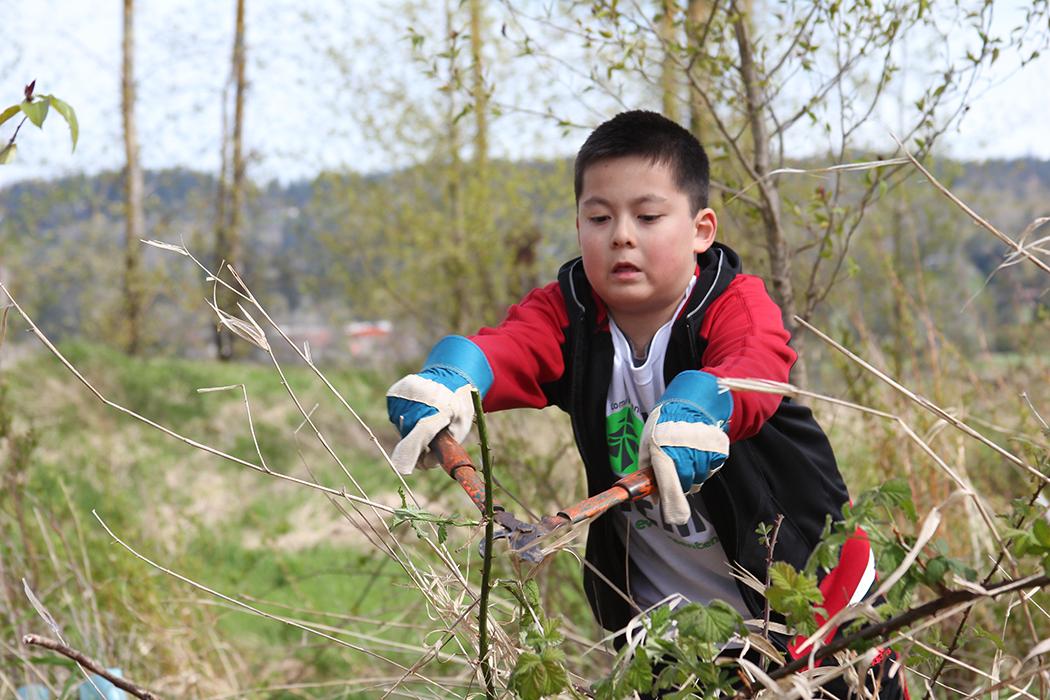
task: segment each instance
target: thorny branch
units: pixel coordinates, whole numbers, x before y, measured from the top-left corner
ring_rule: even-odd
[[[856,643],[885,638],[898,630],[903,629],[916,622],[929,618],[945,610],[965,605],[970,606],[980,600],[996,597],[1030,587],[1043,587],[1050,584],[1050,575],[1040,575],[1005,582],[991,589],[980,588],[953,590],[931,601],[913,608],[887,620],[867,626],[856,632],[845,636],[816,650],[811,654],[799,658],[770,673],[769,677],[774,680],[786,677],[850,647]],[[742,691],[737,697],[751,697],[753,693],[749,691]]]

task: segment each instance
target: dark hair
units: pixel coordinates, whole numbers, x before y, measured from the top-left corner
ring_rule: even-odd
[[[709,165],[707,156],[699,142],[690,132],[673,121],[655,112],[636,110],[621,113],[598,126],[589,136],[578,152],[575,163],[575,194],[577,205],[581,194],[585,170],[600,161],[625,156],[643,156],[653,163],[665,164],[670,168],[675,186],[688,196],[693,215],[708,204]]]

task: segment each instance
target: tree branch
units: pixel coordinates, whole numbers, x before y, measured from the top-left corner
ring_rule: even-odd
[[[126,679],[116,676],[108,671],[98,662],[88,657],[81,652],[53,639],[34,634],[27,634],[22,639],[23,644],[29,646],[37,646],[54,651],[71,659],[83,668],[105,679],[114,685],[142,700],[157,700],[157,696]]]

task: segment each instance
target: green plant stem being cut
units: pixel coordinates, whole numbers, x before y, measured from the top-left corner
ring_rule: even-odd
[[[491,666],[488,657],[488,635],[487,624],[494,528],[492,492],[493,485],[489,444],[481,397],[478,391],[474,390],[472,394],[481,449],[482,466],[485,483],[485,528],[481,587],[478,614],[479,629],[478,646],[479,659],[486,688],[486,697],[491,700],[496,697]]]

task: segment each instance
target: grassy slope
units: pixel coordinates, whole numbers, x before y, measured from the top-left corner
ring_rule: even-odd
[[[90,513],[95,509],[120,537],[146,556],[194,580],[273,612],[418,646],[441,624],[428,619],[421,597],[395,562],[379,554],[319,493],[267,477],[192,448],[102,404],[51,357],[39,354],[3,374],[16,433],[32,428],[40,440],[25,471],[21,502],[0,496],[0,521],[9,534],[7,558],[16,564],[1,573],[14,609],[6,622],[17,633],[43,630],[15,586],[23,572],[67,631],[72,645],[124,668],[126,674],[176,696],[207,696],[239,689],[395,674],[390,667],[278,623],[229,610],[227,605],[149,567],[109,541]],[[198,394],[197,388],[245,383],[262,452],[272,469],[309,480],[312,472],[320,483],[354,492],[343,474],[306,430],[293,434],[302,419],[270,366],[161,359],[133,360],[99,346],[65,345],[62,351],[107,398],[188,437],[257,462],[240,390]],[[582,494],[565,424],[533,413],[530,419],[497,415],[491,420],[503,482],[535,509],[546,513]],[[305,407],[318,406],[313,418],[369,497],[397,506],[396,481],[365,432],[324,391],[308,370],[286,368],[289,383]],[[550,566],[542,581],[549,609],[572,620],[572,628],[597,639],[579,589],[579,567],[566,555]],[[389,446],[394,436],[385,423],[383,394],[388,379],[364,372],[332,371],[326,374]],[[439,471],[414,475],[411,485],[427,510],[475,517],[462,493]],[[468,529],[451,535],[457,559],[471,562],[470,575],[477,577],[476,541]],[[348,634],[342,637],[410,664],[424,651],[387,652],[379,644]],[[35,509],[50,526],[20,528],[16,513]],[[24,682],[25,666],[5,655],[12,683]],[[398,539],[407,547],[419,549],[417,538],[403,525]],[[497,562],[496,576],[514,576],[504,559]],[[55,556],[46,556],[47,540],[54,541]],[[68,671],[50,669],[55,678],[68,677]],[[91,607],[79,604],[94,595]]]
[[[162,575],[111,545],[90,514],[94,508],[128,544],[164,565],[220,591],[266,601],[295,608],[394,620],[419,603],[419,595],[399,584],[394,565],[379,558],[318,493],[268,478],[194,449],[101,404],[51,357],[40,356],[21,364],[6,377],[16,432],[32,427],[40,440],[25,476],[25,513],[35,508],[65,533],[76,517],[82,530],[105,632],[100,635],[95,624],[70,624],[60,595],[43,596],[60,620],[66,617],[73,642],[93,654],[118,660],[130,675],[153,680],[203,664],[217,672],[224,662],[216,648],[227,647],[236,682],[201,678],[200,692],[341,672],[346,677],[347,659],[301,642],[302,632],[279,624],[195,602],[207,596]],[[132,360],[102,348],[76,345],[63,348],[70,360],[110,399],[187,436],[257,462],[240,391],[200,394],[195,388],[246,383],[260,446],[272,468],[309,480],[303,462],[313,465],[319,481],[338,487],[345,484],[308,434],[292,435],[301,421],[272,368],[174,360]],[[287,379],[307,407],[322,402],[314,417],[364,488],[381,500],[395,487],[363,431],[325,399],[305,370],[291,370]],[[333,373],[331,378],[375,424],[382,405],[378,379],[359,373]],[[156,654],[151,661],[120,645],[122,636],[142,636],[150,648],[164,643],[153,635],[174,625],[187,640],[181,654]],[[41,527],[18,531],[13,517],[4,518],[23,548],[23,561],[43,560]],[[29,566],[38,593],[74,558],[75,545],[68,554],[58,546],[55,567]],[[30,619],[21,618],[26,630],[41,627]],[[172,690],[191,691],[174,680]],[[253,670],[248,680],[235,670]]]

